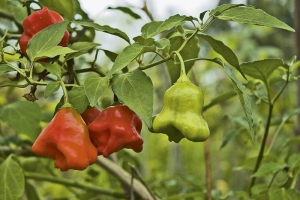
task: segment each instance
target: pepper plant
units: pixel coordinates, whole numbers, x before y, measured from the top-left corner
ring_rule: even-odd
[[[295,144],[299,144],[299,139],[289,135],[281,147],[285,151],[277,157],[270,156],[286,123],[293,123],[291,117],[299,113],[299,107],[286,112],[282,118],[276,121],[274,110],[289,84],[297,80],[295,72],[299,65],[295,57],[287,61],[280,58],[269,57],[264,59],[241,62],[231,48],[208,31],[215,21],[233,21],[238,23],[276,28],[294,32],[290,26],[260,9],[245,4],[224,4],[195,16],[174,15],[163,21],[151,21],[142,26],[140,35],[131,38],[121,29],[93,22],[81,8],[78,1],[33,1],[21,0],[17,1],[1,0],[0,17],[8,21],[0,27],[0,87],[5,99],[19,99],[15,94],[22,96],[23,100],[11,100],[0,108],[1,129],[0,142],[0,199],[44,199],[47,195],[47,187],[54,187],[51,183],[63,185],[63,194],[73,199],[246,199],[300,199],[300,194],[296,187],[300,174],[300,154],[293,151]],[[244,165],[240,165],[239,170],[251,169],[251,173],[243,176],[245,184],[242,188],[230,187],[224,194],[216,193],[219,188],[213,189],[211,183],[213,178],[210,163],[213,156],[209,151],[209,145],[215,143],[214,136],[218,133],[209,118],[211,110],[217,105],[221,106],[234,98],[239,99],[239,104],[234,107],[243,111],[235,122],[239,125],[224,136],[222,148],[233,143],[242,132],[247,132],[246,140],[251,142],[253,148],[260,147],[249,164],[247,157]],[[186,143],[188,148],[205,144],[205,155],[201,161],[206,167],[201,180],[190,178],[188,172],[179,178],[183,182],[179,190],[169,191],[167,185],[165,191],[157,189],[155,181],[143,179],[138,169],[142,163],[137,161],[142,158],[143,149],[154,151],[161,146]],[[196,71],[206,62],[213,68],[222,69],[233,88],[211,97],[199,83],[206,78]],[[103,32],[125,41],[127,45],[119,53],[104,49],[94,40],[95,32]],[[157,95],[153,79],[172,83],[162,95]],[[258,106],[268,110],[266,118],[260,124],[253,112]],[[121,11],[135,19],[141,18],[129,7],[116,7],[108,9]],[[113,63],[108,67],[100,67],[98,57],[101,52]],[[153,76],[152,69],[163,69],[167,70],[168,80]],[[157,138],[158,143],[152,146],[143,147],[147,142],[148,135]],[[212,57],[203,53],[202,46],[214,52]],[[105,180],[105,184],[94,181],[95,176]],[[156,102],[163,102],[162,109],[156,106]],[[104,173],[103,168],[108,175],[104,178],[98,174]],[[50,198],[55,199],[54,194],[50,192]],[[128,165],[131,157],[134,164]],[[197,157],[201,152],[193,152]],[[94,58],[89,62],[87,56]],[[142,8],[149,15],[148,9]],[[78,179],[85,176],[85,181]],[[42,186],[36,181],[42,181]]]

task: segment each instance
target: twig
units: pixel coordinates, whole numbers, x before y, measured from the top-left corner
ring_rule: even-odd
[[[131,164],[131,170],[136,174],[143,185],[144,185],[147,190],[151,195],[154,200],[156,200],[156,197],[155,196],[146,183],[143,179],[141,175],[137,169],[133,166]]]
[[[111,196],[121,198],[126,199],[126,197],[124,193],[114,191],[105,189],[102,189],[96,186],[91,185],[83,182],[80,182],[68,179],[55,177],[48,176],[44,174],[35,173],[29,172],[24,172],[25,178],[30,179],[38,180],[42,181],[46,181],[50,182],[65,185],[63,186],[75,187],[92,191],[97,192],[98,194]]]
[[[106,170],[112,175],[116,178],[122,183],[130,187],[131,183],[131,175],[122,168],[117,164],[112,161],[101,156],[99,156],[97,160],[97,164],[104,168]],[[152,196],[147,189],[142,183],[135,179],[133,187],[134,192],[138,195],[138,197],[144,200],[154,200]],[[156,196],[156,200],[160,200],[157,198]]]
[[[206,174],[206,184],[207,196],[207,200],[212,200],[211,189],[212,191],[211,182],[212,182],[211,177],[212,177],[211,172],[211,165],[210,154],[209,143],[209,139],[207,139],[204,143],[205,154],[205,158]]]

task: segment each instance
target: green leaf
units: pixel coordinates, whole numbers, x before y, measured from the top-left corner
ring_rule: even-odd
[[[87,77],[84,82],[84,89],[87,96],[89,102],[92,107],[96,105],[99,98],[109,86],[109,82],[110,78],[108,77],[101,77],[97,75],[93,74],[88,76]]]
[[[79,114],[83,113],[88,106],[89,105],[89,101],[85,92],[85,91],[84,87],[76,87],[70,91],[68,91],[69,102],[76,110]]]
[[[26,101],[16,101],[2,108],[0,114],[0,118],[5,122],[18,133],[23,133],[27,135],[30,139],[35,140],[40,132],[41,130],[39,123],[41,119],[42,115],[41,109],[37,103]]]
[[[22,24],[23,20],[28,16],[27,13],[27,12],[19,1],[0,0],[0,11],[8,15],[13,16],[14,19],[20,24]]]
[[[40,200],[40,196],[39,198],[36,188],[36,186],[35,186],[29,182],[27,181],[25,181],[25,187],[26,195],[27,199],[32,200]]]
[[[139,15],[134,12],[129,8],[128,7],[124,7],[118,6],[120,7],[109,7],[106,9],[119,10],[127,14],[136,19],[141,19],[140,15]]]
[[[199,34],[198,35],[198,36],[208,42],[215,52],[216,52],[222,56],[229,64],[235,68],[242,74],[244,78],[246,78],[239,64],[238,58],[236,56],[232,50],[221,41],[217,40],[214,38],[210,36],[203,33]]]
[[[267,83],[267,79],[276,68],[283,65],[283,60],[281,59],[264,59],[266,60],[262,60],[251,62],[243,63],[239,66],[241,66],[241,68],[245,74],[257,79],[259,79],[266,83]]]
[[[135,37],[132,39],[136,42],[141,44],[145,46],[150,46],[154,44],[154,39],[152,38],[145,38],[141,36],[136,36],[138,37]]]
[[[153,85],[151,80],[143,71],[139,70],[134,70],[134,71],[124,74],[113,77],[112,89],[119,99],[121,101],[125,104],[139,116],[140,116],[150,129],[152,126],[153,100]]]
[[[228,100],[233,97],[237,95],[238,94],[234,91],[232,90],[230,91],[229,91],[225,93],[221,94],[218,96],[212,99],[211,102],[203,107],[203,112],[207,110],[208,109],[213,106],[221,103],[227,100]]]
[[[108,76],[110,76],[114,74],[125,67],[132,61],[141,54],[143,53],[150,52],[154,52],[155,50],[155,46],[145,46],[138,43],[135,43],[131,45],[124,48],[124,49],[117,57],[114,64],[113,64],[112,68],[107,75]]]
[[[288,147],[288,146],[300,144],[300,136],[296,137],[294,137],[289,140],[288,141],[284,146],[284,147]]]
[[[43,62],[39,64],[43,66],[41,67],[44,67],[47,71],[56,76],[59,77],[61,76],[61,68],[59,64],[57,63],[52,63],[54,64]]]
[[[271,187],[269,190],[269,200],[299,200],[300,198],[295,191],[291,190],[288,190],[284,188]]]
[[[189,18],[185,16],[181,16],[177,14],[168,18],[167,20],[163,21],[156,21],[148,23],[143,26],[141,30],[142,34],[143,37],[146,38],[152,37],[164,31],[170,30],[170,29],[182,24],[184,20],[189,19]]]
[[[161,50],[163,55],[168,55],[168,52],[169,54],[171,43],[170,45],[170,40],[166,38],[162,38],[162,39],[155,41],[154,44],[157,48],[157,50]]]
[[[209,16],[217,16],[221,14],[223,12],[230,9],[235,7],[246,6],[245,4],[223,4],[219,6],[212,10],[209,14]]]
[[[190,59],[199,57],[198,56],[198,54],[200,50],[200,47],[199,42],[197,37],[193,37],[184,47],[180,52],[181,55],[184,61]],[[170,60],[166,62],[167,68],[168,71],[171,79],[171,82],[174,83],[176,82],[180,75],[180,66],[179,64],[175,64],[173,60]],[[179,49],[182,44],[183,44],[184,40],[182,37],[175,37],[169,40],[171,44],[170,49],[170,53]],[[186,73],[190,72],[189,71],[193,66],[195,62],[196,61],[191,61],[193,62],[189,62],[185,63]]]
[[[246,116],[247,121],[249,125],[250,131],[250,135],[252,139],[252,142],[254,142],[254,126],[253,122],[252,115],[251,103],[249,97],[246,92],[243,86],[240,81],[239,81],[235,75],[232,70],[223,63],[223,66],[225,71],[230,78],[234,87],[234,88],[238,95],[245,114]]]
[[[269,175],[272,175],[279,171],[283,169],[284,168],[280,165],[276,163],[272,162],[266,162],[268,163],[263,163],[260,167],[257,172],[252,175],[252,176],[257,177],[261,177]]]
[[[77,57],[86,53],[92,49],[98,46],[99,46],[99,44],[91,42],[75,42],[77,43],[73,43],[70,47],[70,49],[77,51],[74,53],[68,54],[66,57],[66,61],[71,59]]]
[[[288,164],[291,169],[291,170],[295,170],[293,169],[300,167],[300,155],[299,153],[295,154],[297,153],[293,154],[293,155],[289,157],[288,162]]]
[[[15,70],[8,65],[6,64],[0,64],[0,75],[6,72],[10,71],[14,71]]]
[[[31,61],[33,61],[37,59],[35,59],[38,54],[46,49],[57,46],[60,42],[61,41],[69,23],[68,21],[62,21],[64,22],[57,23],[49,26],[42,30],[32,37],[28,44],[27,53]]]
[[[22,169],[18,163],[14,160],[12,155],[10,155],[0,166],[0,186],[1,184],[0,191],[0,199],[5,200],[18,200],[22,195],[24,191],[24,175],[22,171]]]
[[[108,58],[113,62],[115,62],[116,58],[117,58],[118,54],[110,51],[108,50],[100,49],[102,50],[103,50],[103,51]]]
[[[39,0],[43,5],[48,7],[51,10],[53,10],[57,12],[63,16],[65,18],[69,20],[72,20],[74,15],[75,15],[75,8],[74,1],[72,0],[54,1],[44,0]]]
[[[114,35],[123,39],[129,43],[130,45],[130,40],[128,36],[122,31],[118,29],[110,27],[111,26],[105,25],[104,26],[91,22],[78,21],[74,21],[72,22],[83,26],[89,27],[93,27],[95,30],[104,32],[110,34]]]
[[[37,60],[43,58],[50,58],[48,57],[52,58],[59,55],[63,55],[76,52],[76,51],[73,50],[67,47],[57,46],[53,46],[55,47],[50,47],[46,49],[44,49],[39,52],[35,55],[35,59],[33,60]]]
[[[163,21],[154,21],[150,22],[144,25],[141,29],[142,35],[144,38],[148,38],[154,36],[158,34],[159,27],[162,25]]]
[[[215,17],[219,19],[234,21],[240,23],[257,25],[271,27],[279,28],[294,32],[295,32],[295,30],[283,22],[272,16],[260,9],[256,9],[252,7],[234,7],[234,8],[224,11],[219,15]]]
[[[225,147],[232,139],[240,133],[240,130],[231,130],[230,132],[226,133],[225,137],[220,148],[221,149]]]
[[[53,94],[54,92],[58,91],[58,90],[60,87],[60,83],[58,82],[51,82],[49,83],[48,83],[45,89],[44,93],[44,97],[46,98]]]

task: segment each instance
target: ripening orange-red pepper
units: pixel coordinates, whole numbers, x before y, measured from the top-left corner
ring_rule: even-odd
[[[102,111],[97,108],[93,107],[89,108],[87,108],[81,115],[81,116],[85,122],[86,124],[87,125],[88,125],[94,121],[101,112]]]
[[[51,158],[55,160],[54,164],[56,168],[60,168],[61,171],[66,171],[69,169],[83,170],[91,164],[95,163],[98,155],[97,150],[91,141],[89,135],[87,127],[85,123],[79,113],[74,109],[70,107],[62,107],[56,114],[50,122],[42,131],[34,143],[32,147],[32,151],[38,155],[42,156],[46,156]]]
[[[98,150],[98,154],[102,155],[106,157],[113,153],[118,151],[123,148],[133,149],[136,152],[141,152],[143,148],[143,140],[140,135],[142,127],[142,121],[140,117],[125,105],[114,105],[116,106],[111,106],[103,110],[98,116],[92,123],[88,125],[88,128],[91,140]]]
[[[47,7],[43,7],[42,9],[35,12],[34,12],[30,15],[24,20],[22,25],[23,25],[24,32],[20,38],[19,40],[19,44],[22,52],[25,56],[27,56],[26,49],[27,51],[27,46],[30,39],[36,34],[43,29],[53,24],[61,22],[64,20],[62,16],[56,12],[48,9]],[[64,35],[60,43],[58,44],[61,46],[67,46],[68,44],[69,37],[70,35],[68,31],[65,31]]]

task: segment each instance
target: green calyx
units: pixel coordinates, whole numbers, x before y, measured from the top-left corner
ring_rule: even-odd
[[[153,121],[153,131],[159,133],[163,133],[168,135],[170,141],[179,142],[182,138],[186,138],[191,141],[198,142],[204,141],[209,137],[210,133],[208,126],[206,122],[202,116],[202,110],[204,102],[204,96],[202,90],[191,82],[185,74],[182,74],[175,84],[168,89],[164,95],[163,106],[162,110]]]

